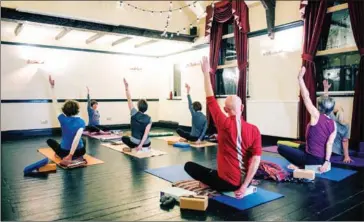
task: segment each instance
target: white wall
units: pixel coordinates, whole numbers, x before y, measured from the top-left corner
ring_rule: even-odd
[[[86,99],[86,85],[91,88],[91,97],[101,99],[125,99],[124,87],[122,81],[124,77],[128,79],[133,98],[158,98],[160,89],[158,85],[159,73],[156,59],[105,54],[72,51],[66,50],[50,49],[22,46],[1,45],[1,96],[3,100],[50,99],[48,88],[47,75],[51,73],[56,81],[56,94],[59,99]],[[1,130],[33,129],[57,127],[58,123],[52,111],[51,104],[41,104],[19,103],[15,104],[1,103]],[[129,122],[129,115],[126,102],[100,102],[101,124],[123,124]],[[158,121],[158,102],[149,102],[150,106],[148,112],[154,121]],[[29,59],[44,60],[44,65],[34,65],[25,63]],[[81,115],[87,122],[86,104],[81,104]],[[141,71],[129,70],[134,67],[141,67]]]

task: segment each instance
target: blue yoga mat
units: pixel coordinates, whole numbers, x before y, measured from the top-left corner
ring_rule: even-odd
[[[246,210],[262,204],[267,203],[280,198],[284,197],[284,195],[277,193],[265,190],[261,188],[257,188],[257,192],[253,194],[247,196],[242,199],[238,199],[231,197],[223,195],[214,197],[212,199],[219,202],[237,209],[240,210]]]
[[[285,196],[281,194],[265,190],[261,188],[258,188],[257,192],[246,197],[242,199],[238,199],[223,195],[212,198],[214,200],[239,210],[244,210],[266,203]],[[175,165],[171,166],[153,169],[145,170],[146,172],[165,180],[173,183],[179,181],[192,179],[184,170],[183,165]]]
[[[174,166],[170,166],[159,168],[145,170],[145,172],[146,172],[160,178],[170,182],[172,183],[184,180],[191,180],[192,178],[185,172],[184,167],[183,165],[172,165]]]
[[[346,169],[338,168],[331,166],[331,170],[328,172],[321,174],[316,174],[316,177],[322,178],[338,182],[356,173],[357,173],[357,171]],[[288,161],[282,157],[278,156],[271,156],[263,155],[262,158],[262,160],[273,162],[279,165],[286,170],[290,172],[292,172],[292,170],[291,170],[286,167],[290,164],[289,161]]]

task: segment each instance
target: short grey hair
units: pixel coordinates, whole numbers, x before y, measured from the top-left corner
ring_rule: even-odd
[[[329,115],[333,112],[335,105],[335,100],[333,98],[329,97],[327,97],[323,96],[319,98],[318,103],[318,109],[321,114],[324,114]]]

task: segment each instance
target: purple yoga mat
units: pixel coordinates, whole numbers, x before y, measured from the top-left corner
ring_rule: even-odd
[[[263,147],[263,149],[262,150],[266,152],[277,153],[278,153],[277,148],[278,150],[278,146],[271,146],[267,147]]]
[[[356,167],[364,167],[364,158],[355,157],[351,156],[351,159],[355,162],[349,163],[345,163],[341,160],[343,160],[343,156],[332,156],[330,160],[332,163],[340,165],[344,165]]]

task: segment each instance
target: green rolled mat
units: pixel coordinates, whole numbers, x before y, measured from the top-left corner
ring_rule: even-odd
[[[173,132],[150,132],[149,135],[149,137],[159,137],[168,136],[172,136],[174,135]]]
[[[289,146],[294,148],[298,148],[300,145],[301,144],[289,141],[279,141],[278,140],[277,145],[284,145]]]

